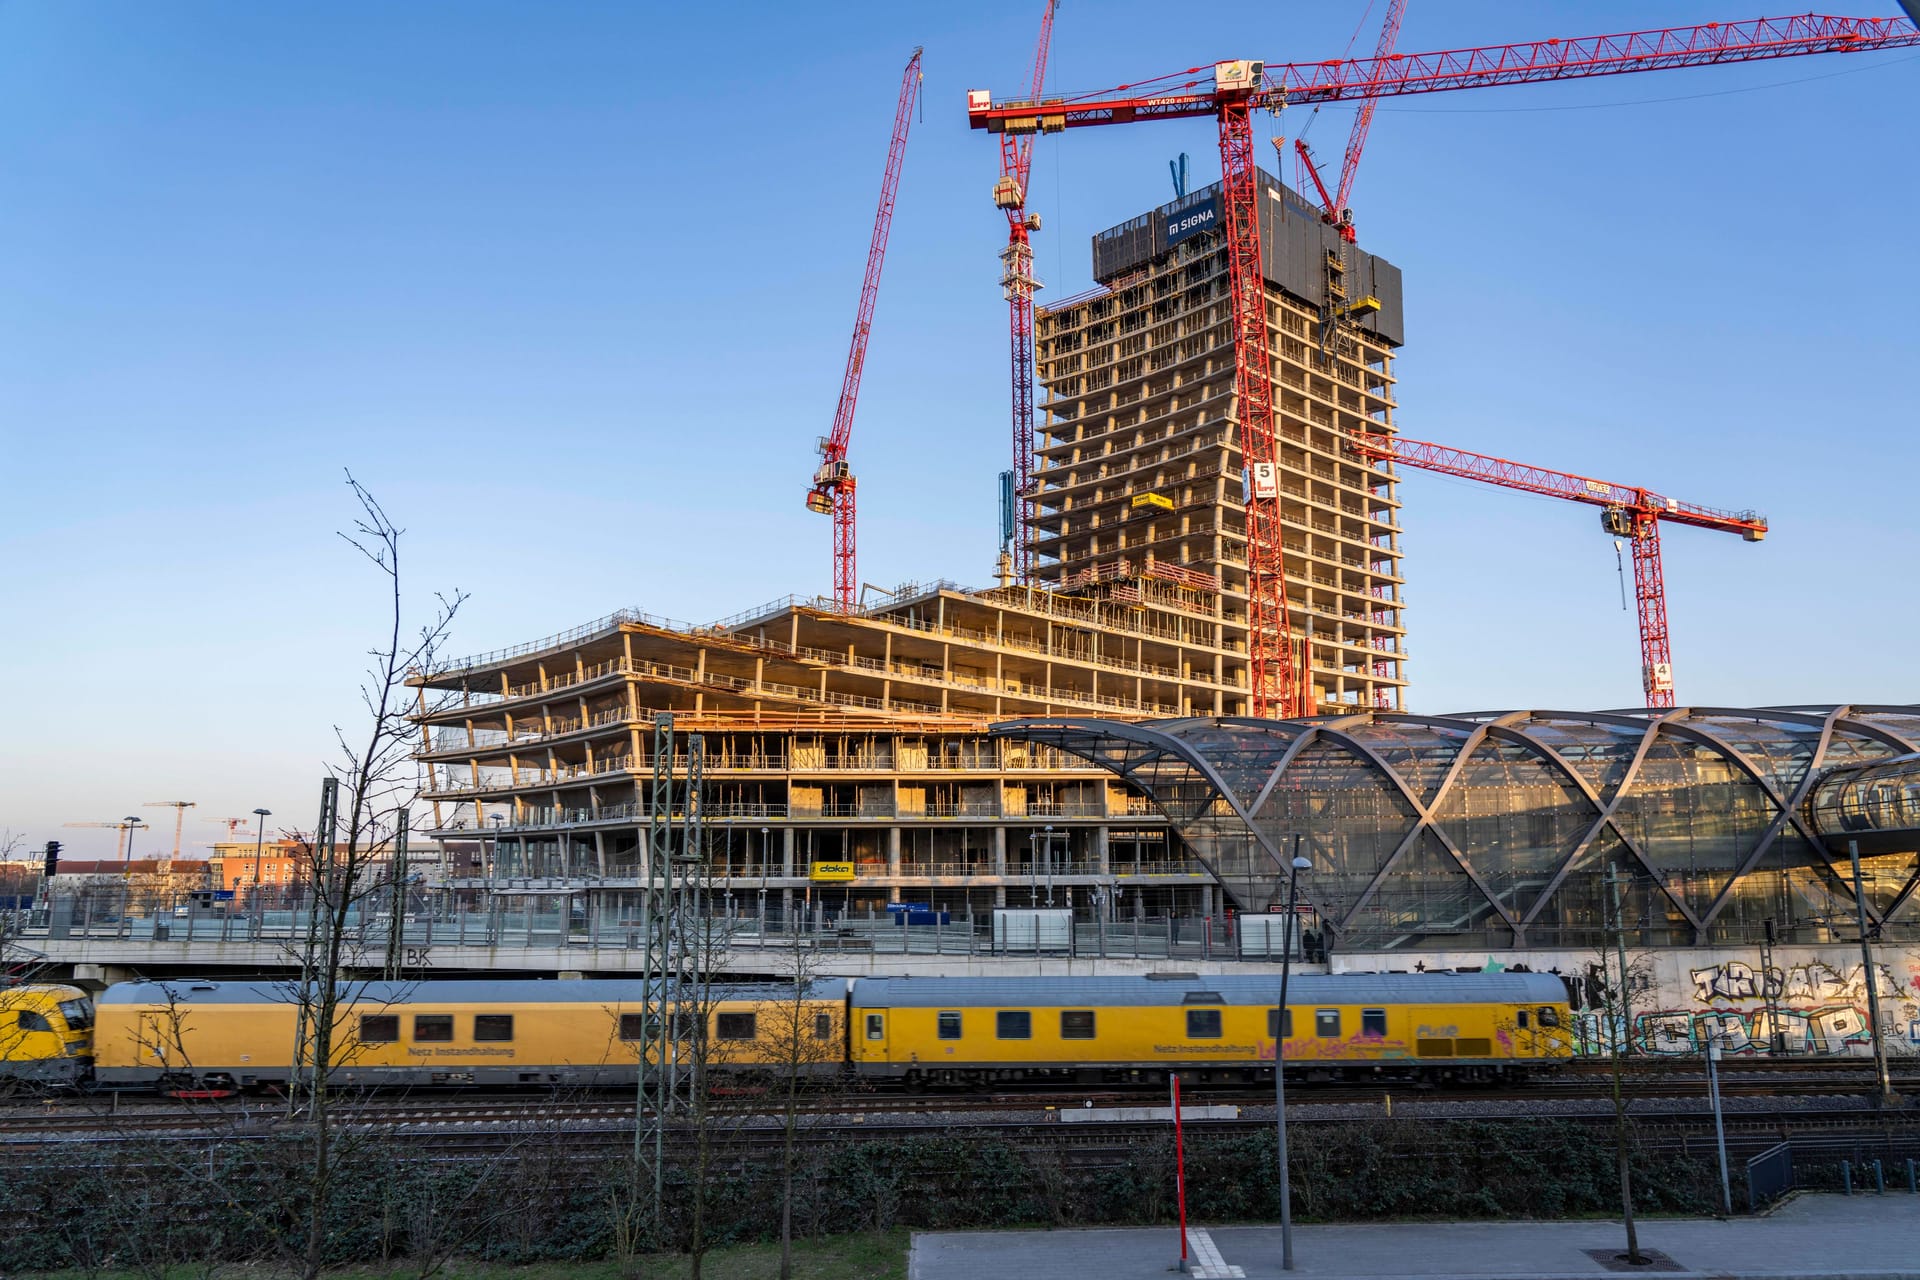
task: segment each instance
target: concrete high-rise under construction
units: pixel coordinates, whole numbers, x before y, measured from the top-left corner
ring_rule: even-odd
[[[1059,589],[1134,577],[1174,581],[1216,598],[1221,627],[1221,683],[1246,688],[1246,508],[1235,400],[1232,317],[1217,184],[1108,229],[1093,239],[1093,275],[1101,287],[1036,312],[1036,367],[1044,392],[1033,501],[1034,561],[1045,581]],[[1391,264],[1350,244],[1298,195],[1261,172],[1261,235],[1267,290],[1286,586],[1298,668],[1310,671],[1308,706],[1402,709],[1406,683],[1395,477],[1346,451],[1349,432],[1392,432],[1393,354],[1404,334],[1400,274]]]
[[[1248,714],[1245,505],[1234,397],[1234,347],[1216,189],[1210,187],[1102,233],[1092,243],[1097,290],[1037,311],[1037,361],[1043,413],[1030,509],[1036,582],[973,590],[942,582],[904,588],[849,612],[822,598],[788,598],[703,626],[634,611],[419,674],[421,750],[437,835],[464,858],[469,886],[615,922],[632,917],[632,894],[646,883],[653,814],[675,812],[698,775],[707,827],[704,873],[719,901],[827,902],[855,912],[910,901],[973,910],[1056,902],[1104,918],[1268,905],[1267,885],[1246,866],[1247,849],[1190,848],[1135,783],[1063,752],[989,738],[991,723],[1027,716],[1096,716],[1130,721]],[[1342,449],[1347,431],[1391,431],[1392,354],[1403,333],[1399,271],[1346,243],[1298,197],[1263,174],[1263,216],[1289,614],[1296,643],[1311,653],[1312,709],[1340,715],[1402,709],[1405,681],[1394,477]],[[661,713],[701,739],[703,771],[684,751],[654,759]]]

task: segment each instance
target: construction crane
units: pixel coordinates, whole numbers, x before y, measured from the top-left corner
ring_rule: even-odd
[[[249,817],[230,817],[206,820],[219,823],[226,827],[229,841],[238,833],[251,833],[251,826],[253,819]]]
[[[1001,252],[1003,293],[1009,305],[1014,506],[1014,526],[1011,539],[1014,580],[1024,585],[1032,580],[1032,552],[1029,532],[1034,440],[1034,365],[1033,296],[1040,286],[1034,274],[1031,233],[1040,229],[1040,217],[1025,210],[1035,132],[1008,130],[1000,134],[1001,173],[993,188],[993,202],[1008,218],[1008,243]],[[1031,87],[1027,101],[1038,105],[1042,96],[1057,0],[1046,0],[1031,70]]]
[[[1259,60],[1230,60],[1092,94],[1054,96],[1043,104],[1024,101],[995,103],[985,90],[968,91],[969,124],[974,129],[1018,135],[1167,119],[1213,117],[1217,122],[1222,165],[1220,204],[1228,268],[1239,442],[1247,472],[1247,580],[1249,643],[1249,699],[1255,716],[1293,716],[1303,710],[1285,587],[1269,339],[1258,218],[1258,196],[1252,114],[1256,109],[1277,112],[1284,107],[1827,53],[1875,51],[1920,44],[1920,32],[1907,18],[1859,18],[1799,16],[1366,59],[1269,65]]]
[[[818,440],[821,461],[806,499],[808,510],[832,516],[834,533],[834,602],[841,612],[852,612],[857,602],[855,478],[846,459],[880,278],[885,255],[912,113],[921,86],[921,48],[914,50],[903,75],[879,202],[872,231],[860,301],[837,408],[830,434]]]
[[[1766,519],[1754,512],[1721,510],[1666,497],[1651,490],[1528,465],[1429,442],[1369,433],[1352,436],[1351,451],[1372,463],[1395,462],[1418,469],[1601,507],[1601,523],[1606,532],[1631,543],[1639,623],[1643,687],[1648,707],[1675,706],[1672,653],[1668,626],[1659,525],[1666,522],[1736,534],[1751,542],[1760,542],[1769,530]]]
[[[1295,138],[1295,147],[1304,169],[1321,199],[1323,220],[1337,229],[1346,244],[1358,242],[1350,201],[1359,162],[1379,99],[1376,95],[1362,100],[1356,112],[1343,156],[1342,167],[1336,192],[1329,194],[1320,176],[1311,151],[1304,138]],[[1406,0],[1389,0],[1373,59],[1376,64],[1391,60],[1404,15]]]
[[[196,806],[197,802],[177,801],[145,802],[143,807],[172,807],[176,809],[176,828],[171,860],[179,860],[180,856],[181,840],[185,809]]]
[[[122,862],[130,864],[131,858],[133,833],[136,829],[147,829],[151,825],[134,815],[127,818],[112,822],[74,822],[64,823],[62,827],[73,828],[94,828],[115,829],[125,833],[124,851],[122,853]],[[116,850],[120,851],[120,839],[116,836]]]

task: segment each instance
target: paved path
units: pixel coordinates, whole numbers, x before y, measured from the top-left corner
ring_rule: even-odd
[[[1500,1222],[1298,1227],[1295,1232],[1296,1275],[1344,1280],[1462,1280],[1466,1277],[1537,1280],[1643,1273],[1667,1277],[1762,1278],[1778,1280],[1796,1277],[1920,1280],[1920,1199],[1903,1193],[1878,1196],[1802,1195],[1761,1219],[1643,1221],[1640,1243],[1672,1259],[1667,1268],[1610,1269],[1584,1251],[1616,1252],[1623,1247],[1623,1232],[1616,1222]],[[975,1280],[1003,1276],[1116,1280],[1166,1280],[1180,1253],[1176,1229],[1155,1228],[916,1234],[912,1246],[909,1280]],[[1207,1263],[1241,1270],[1252,1280],[1280,1278],[1278,1227],[1211,1227]]]

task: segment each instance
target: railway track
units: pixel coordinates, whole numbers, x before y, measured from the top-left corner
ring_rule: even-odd
[[[1594,1105],[1611,1115],[1611,1067],[1584,1061],[1521,1085],[1433,1088],[1402,1082],[1289,1084],[1289,1117],[1304,1125],[1395,1114],[1437,1118],[1584,1117]],[[797,1105],[809,1126],[897,1128],[1046,1124],[1064,1111],[1166,1105],[1159,1087],[1044,1084],[997,1087],[992,1093],[879,1091],[802,1094]],[[530,1132],[546,1126],[581,1133],[633,1127],[634,1103],[628,1089],[548,1092],[366,1093],[336,1100],[335,1119],[348,1130]],[[206,1099],[168,1099],[114,1094],[51,1097],[0,1104],[0,1143],[47,1138],[170,1133],[188,1136],[267,1134],[296,1127],[282,1099],[269,1095]],[[1870,1064],[1849,1060],[1760,1061],[1723,1064],[1719,1089],[1737,1116],[1750,1104],[1771,1100],[1777,1114],[1800,1117],[1843,1108],[1847,1098],[1869,1103],[1878,1083]],[[1650,1117],[1669,1102],[1678,1116],[1704,1109],[1707,1085],[1703,1062],[1680,1059],[1632,1064],[1624,1075],[1633,1115]],[[1244,1116],[1270,1122],[1274,1098],[1268,1086],[1201,1084],[1186,1091],[1187,1106],[1236,1106]],[[731,1124],[750,1127],[783,1109],[777,1090],[739,1091],[716,1099],[713,1109]],[[1894,1078],[1896,1090],[1920,1098],[1920,1072],[1903,1071]]]

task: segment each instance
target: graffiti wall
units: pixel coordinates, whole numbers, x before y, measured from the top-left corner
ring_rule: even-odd
[[[1766,966],[1756,950],[1712,948],[1627,952],[1628,982],[1624,1003],[1617,997],[1618,961],[1592,951],[1472,952],[1337,954],[1330,958],[1333,972],[1445,970],[1550,972],[1566,982],[1582,1052],[1603,1052],[1614,1030],[1608,1019],[1628,1018],[1633,1040],[1642,1053],[1677,1055],[1698,1053],[1716,1036],[1729,1054],[1762,1055],[1770,1051],[1809,1054],[1871,1054],[1868,973],[1855,944],[1825,947],[1778,947]],[[1873,970],[1890,1054],[1920,1055],[1920,947],[1876,946]]]

